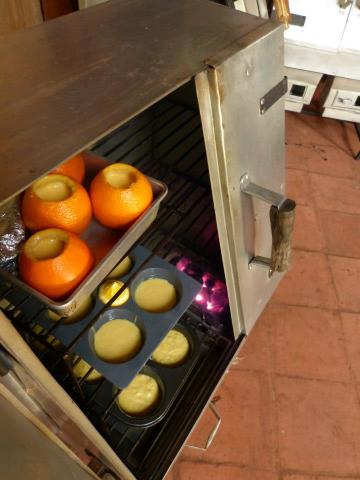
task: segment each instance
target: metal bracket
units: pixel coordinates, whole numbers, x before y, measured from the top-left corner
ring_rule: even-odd
[[[258,266],[264,268],[269,269],[269,277],[271,277],[272,273],[271,267],[270,266],[271,262],[269,258],[261,256],[254,256],[250,261],[248,265],[249,270],[252,270],[253,266]]]
[[[215,418],[216,421],[210,433],[204,446],[198,446],[190,444],[186,444],[185,446],[191,449],[203,451],[203,452],[208,450],[212,443],[220,427],[221,423],[221,419],[220,415],[217,410],[213,401],[209,404],[209,409],[213,414]]]
[[[260,111],[261,115],[265,114],[268,109],[275,103],[284,95],[287,93],[288,87],[287,77],[284,77],[281,81],[265,94],[260,100]]]
[[[246,172],[240,179],[240,190],[244,193],[257,198],[277,207],[277,208],[281,208],[282,204],[288,199],[283,195],[260,186],[251,182],[249,176]]]

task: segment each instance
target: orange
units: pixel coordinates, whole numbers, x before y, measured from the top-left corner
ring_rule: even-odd
[[[82,185],[66,176],[55,174],[50,174],[36,181],[26,191],[22,203],[22,216],[25,226],[31,230],[35,231],[51,227],[64,229],[75,233],[79,233],[86,229],[91,219],[92,213],[91,203],[88,194]]]
[[[61,174],[67,176],[80,183],[83,181],[85,173],[85,166],[84,157],[82,153],[74,156],[68,160],[64,162],[54,169],[51,173],[56,173]]]
[[[58,229],[46,229],[36,233],[27,239],[20,254],[19,261],[19,267],[20,277],[30,286],[52,299],[58,299],[69,295],[84,278],[90,270],[93,263],[93,259],[89,249],[85,242],[75,234]]]
[[[107,227],[114,228],[126,228],[143,213],[146,208],[151,204],[153,196],[152,187],[146,176],[134,167],[126,164],[122,164],[118,163],[107,166],[96,175],[91,184],[90,191],[90,195],[95,216],[100,223]]]

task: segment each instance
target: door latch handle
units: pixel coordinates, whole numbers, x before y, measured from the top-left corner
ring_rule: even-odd
[[[280,194],[267,189],[251,182],[248,174],[244,174],[240,180],[240,188],[242,192],[271,204],[270,210],[269,214],[272,234],[272,243],[271,258],[264,257],[255,255],[249,262],[249,270],[254,266],[261,266],[269,269],[269,278],[276,272],[284,272],[289,268],[291,259],[291,242],[294,225],[296,204],[295,201],[288,198]]]

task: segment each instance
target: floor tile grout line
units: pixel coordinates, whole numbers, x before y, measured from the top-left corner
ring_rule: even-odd
[[[354,155],[339,145],[334,143],[315,143],[317,144],[311,143],[296,143],[286,140],[285,145],[302,147],[305,148],[311,148],[312,146],[323,147],[329,147],[336,148],[340,150],[345,154],[349,156],[350,156]]]
[[[331,308],[319,305],[313,305],[297,303],[289,303],[282,301],[275,300],[271,300],[270,306],[274,305],[275,306],[277,305],[282,306],[295,307],[308,309],[312,309],[323,310],[327,312],[343,313],[354,314],[360,314],[360,309],[359,311],[349,310],[342,308]]]
[[[324,246],[323,250],[322,248],[324,254],[326,254],[328,250],[328,242],[326,237],[324,233],[324,230],[322,222],[320,217],[321,217],[319,209],[315,208],[314,207],[314,211],[315,217],[317,221],[317,225],[321,234]]]
[[[336,214],[342,214],[347,215],[353,217],[360,217],[360,212],[358,213],[349,212],[341,210],[335,210],[331,209],[319,208],[315,203],[308,205],[310,204],[304,203],[300,203],[295,199],[294,199],[296,203],[297,206],[307,207],[312,208],[320,212],[324,212]],[[299,171],[301,170],[296,170]],[[291,198],[291,193],[290,196]]]
[[[336,253],[329,251],[326,245],[325,246],[325,247],[321,249],[316,250],[312,249],[309,249],[305,247],[294,247],[293,246],[292,251],[296,251],[310,253],[318,254],[320,253],[325,255],[329,257],[335,257],[348,259],[359,260],[360,258],[360,254],[358,257]],[[326,243],[326,242],[325,238],[324,241],[325,245]],[[359,217],[360,219],[360,214]]]
[[[331,379],[324,379],[311,377],[305,377],[298,375],[292,375],[277,373],[275,371],[274,375],[279,378],[283,379],[292,380],[299,380],[308,381],[314,383],[326,384],[330,384],[330,383],[339,385],[344,386],[349,386],[353,385],[353,381],[343,381]]]
[[[285,476],[296,476],[309,477],[309,479],[320,480],[324,478],[329,479],[331,476],[331,479],[350,480],[360,480],[360,472],[355,474],[347,473],[342,474],[334,473],[327,471],[315,471],[317,472],[312,471],[297,469],[284,469],[280,471],[281,476],[281,480],[283,480]]]
[[[246,368],[239,368],[233,371],[236,371],[234,372],[264,374],[271,375],[275,377],[282,378],[290,380],[300,380],[311,381],[317,383],[332,383],[345,386],[350,386],[355,384],[352,379],[348,381],[343,380],[330,379],[315,377],[308,377],[300,375],[293,375],[289,374],[281,373],[277,371],[268,371],[256,369]],[[360,380],[356,384],[360,385]]]
[[[268,372],[268,378],[272,403],[272,413],[271,417],[274,430],[275,446],[273,450],[274,460],[275,460],[274,465],[278,471],[281,465],[280,458],[279,430],[279,422],[278,407],[276,387],[276,378],[275,374],[276,366],[276,354],[274,346],[275,337],[277,333],[277,329],[276,322],[274,327],[272,328],[266,322],[267,330],[268,346],[270,354],[271,362],[271,372]]]
[[[358,180],[356,176],[357,171],[356,173],[352,168],[351,174],[346,175],[337,173],[335,174],[329,174],[322,171],[317,170],[313,170],[312,167],[306,166],[308,167],[301,168],[293,164],[289,165],[286,163],[290,161],[285,158],[285,171],[291,171],[293,170],[299,172],[304,172],[308,174],[314,174],[331,178],[333,178],[350,179],[355,181],[359,181]],[[359,173],[360,175],[360,170]]]
[[[218,461],[214,461],[211,459],[206,460],[199,458],[186,457],[185,453],[179,459],[176,465],[180,467],[181,463],[187,463],[199,465],[207,465],[213,467],[228,467],[237,468],[240,470],[244,470],[267,473],[277,475],[282,479],[286,476],[294,476],[296,475],[313,477],[317,480],[330,477],[336,479],[338,478],[342,480],[346,478],[346,480],[359,480],[359,473],[353,473],[355,474],[345,472],[340,474],[324,470],[316,471],[312,471],[301,469],[295,469],[281,468],[273,470],[274,469],[266,469],[253,464],[224,461],[225,462]],[[180,476],[175,476],[175,480],[182,480]],[[180,468],[178,468],[178,475],[180,472]]]
[[[222,466],[239,468],[240,469],[246,469],[251,471],[255,471],[267,473],[277,473],[277,470],[272,469],[268,469],[249,463],[240,463],[228,461],[215,461],[210,458],[206,460],[200,458],[187,457],[184,452],[177,462],[180,464],[184,462],[198,464],[214,466],[218,467]]]
[[[327,264],[330,274],[331,279],[331,283],[335,292],[338,307],[340,308],[341,302],[340,297],[336,284],[334,276],[333,269],[331,268],[331,264],[328,253],[327,255],[326,253],[326,260]]]
[[[352,364],[350,357],[350,354],[348,348],[348,344],[346,340],[345,330],[343,317],[340,312],[340,322],[342,333],[344,343],[345,351],[348,367],[350,374],[355,391],[355,393],[360,409],[360,389],[356,386],[360,383],[357,380]]]
[[[311,168],[313,167],[308,167],[308,166],[301,168],[293,164],[290,165],[286,163],[291,162],[285,158],[285,171],[292,170],[294,170],[298,172],[305,172],[309,174],[315,174],[332,178],[337,178],[352,179],[356,181],[357,179],[355,176],[357,172],[355,172],[352,168],[351,174],[345,175],[340,173],[333,174],[329,174],[322,171],[316,170],[312,170]],[[360,166],[356,168],[360,169]],[[359,172],[358,172],[360,175],[360,170]]]
[[[314,205],[314,210],[316,210],[320,212],[324,212],[336,214],[342,214],[347,215],[350,217],[360,217],[360,213],[347,212],[339,210],[335,210],[329,209],[319,208],[315,206]]]
[[[286,166],[286,171],[291,170],[293,170],[297,172],[304,172],[310,174],[317,174],[322,176],[326,176],[332,178],[336,178],[352,180],[357,181],[357,179],[352,175],[337,175],[339,174],[333,175],[328,175],[324,173],[316,171],[314,171],[302,168],[297,168],[293,166]]]
[[[320,154],[325,152],[320,149],[326,148],[330,148],[339,151],[340,155],[345,155],[351,159],[355,158],[354,157],[353,153],[346,150],[337,144],[325,144],[303,143],[296,143],[290,142],[286,140],[284,143],[285,143],[285,149],[287,146],[292,147],[299,147],[299,149],[303,149],[302,148],[313,151]],[[309,160],[311,159],[306,159]]]

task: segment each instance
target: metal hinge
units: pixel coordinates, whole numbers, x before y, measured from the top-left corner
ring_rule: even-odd
[[[261,115],[265,114],[268,109],[275,103],[284,95],[285,95],[288,89],[287,77],[285,76],[282,80],[264,95],[260,100],[260,111]]]

